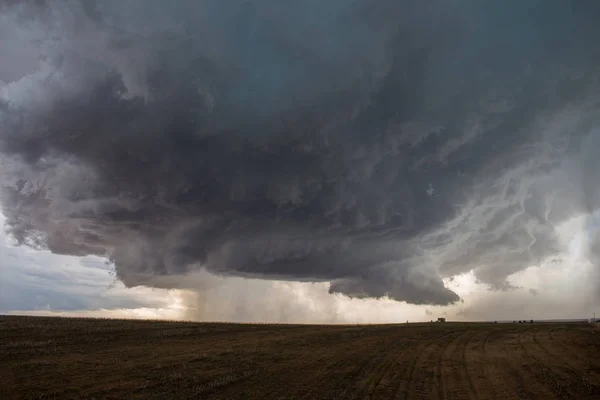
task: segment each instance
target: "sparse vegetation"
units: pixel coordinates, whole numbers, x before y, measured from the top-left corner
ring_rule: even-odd
[[[23,317],[0,317],[0,399],[77,399],[84,398],[107,399],[140,398],[163,399],[235,398],[254,399],[284,398],[369,399],[442,399],[547,399],[560,398],[591,399],[600,398],[600,331],[592,324],[536,324],[467,323],[328,326],[199,323]]]

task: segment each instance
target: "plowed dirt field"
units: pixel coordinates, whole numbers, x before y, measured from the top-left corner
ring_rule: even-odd
[[[19,317],[0,317],[0,399],[132,399],[136,398],[167,399],[553,399],[600,399],[600,328],[590,324],[559,324],[545,323],[523,324],[446,323],[344,326],[253,325]]]

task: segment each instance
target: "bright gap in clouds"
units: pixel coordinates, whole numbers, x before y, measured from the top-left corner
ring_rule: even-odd
[[[547,259],[539,265],[533,265],[508,277],[509,288],[504,291],[498,290],[492,291],[484,284],[478,283],[473,272],[447,280],[447,285],[458,293],[465,302],[454,312],[458,319],[469,320],[559,319],[582,318],[589,318],[600,305],[599,297],[596,291],[597,285],[595,281],[596,271],[588,253],[591,236],[589,227],[596,217],[580,216],[566,221],[557,228],[562,250],[557,256]]]

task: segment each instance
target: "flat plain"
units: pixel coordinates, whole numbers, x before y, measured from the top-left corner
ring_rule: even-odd
[[[380,325],[333,325],[329,326],[234,324],[0,316],[0,399],[7,399],[262,399],[600,399],[600,330],[597,325],[582,323],[535,323],[531,324],[439,323]]]

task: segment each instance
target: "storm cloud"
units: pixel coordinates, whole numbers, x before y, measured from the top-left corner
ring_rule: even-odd
[[[384,297],[416,304],[451,304],[459,297],[444,286],[443,279],[473,270],[478,280],[497,288],[506,288],[508,276],[561,253],[555,226],[574,216],[593,213],[600,205],[597,152],[600,148],[600,45],[599,6],[596,1],[523,0],[505,1],[436,0],[427,2],[346,0],[281,2],[272,0],[132,1],[43,1],[8,2],[0,8],[2,63],[0,75],[0,197],[8,231],[18,242],[61,254],[102,256],[114,262],[117,276],[128,286],[157,285],[166,276],[181,276],[200,270],[223,276],[330,283],[330,292],[356,297]]]

